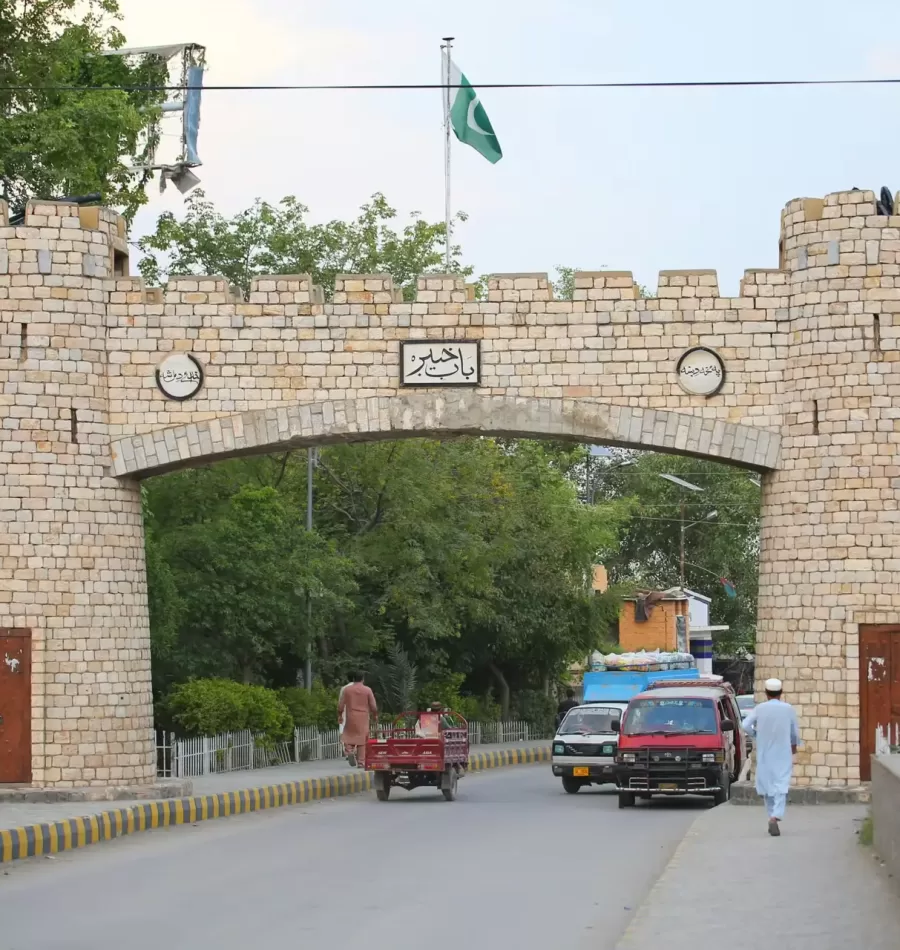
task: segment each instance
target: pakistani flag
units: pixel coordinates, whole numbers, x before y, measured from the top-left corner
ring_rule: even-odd
[[[449,63],[449,121],[458,140],[472,147],[490,162],[495,164],[502,156],[502,151],[491,124],[475,90],[451,59]],[[448,106],[445,95],[445,112]]]

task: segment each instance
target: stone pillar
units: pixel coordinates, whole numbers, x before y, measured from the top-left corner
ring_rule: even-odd
[[[108,278],[128,267],[122,220],[111,212],[59,203],[29,205],[23,227],[0,227],[0,402],[3,408],[0,435],[0,626],[32,629],[32,785],[58,787],[143,784],[155,779],[148,614],[139,485],[110,477],[106,352]]]
[[[801,199],[788,204],[782,219],[782,263],[790,278],[790,308],[779,350],[785,361],[780,396],[783,413],[781,469],[764,477],[756,688],[770,675],[783,679],[786,699],[798,706],[804,745],[795,774],[798,784],[856,785],[860,777],[858,630],[860,621],[896,622],[900,614],[897,549],[900,538],[896,484],[898,474],[896,389],[890,385],[900,356],[890,303],[900,297],[897,255],[900,219],[876,216],[872,192],[843,192],[820,199]]]

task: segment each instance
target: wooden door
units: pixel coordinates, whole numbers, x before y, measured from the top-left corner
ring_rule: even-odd
[[[859,652],[860,680],[860,776],[863,781],[871,780],[871,756],[875,750],[876,730],[880,727],[894,740],[900,729],[900,625],[860,625],[860,648]]]
[[[14,629],[0,628],[0,783],[31,783],[31,631],[27,629]]]

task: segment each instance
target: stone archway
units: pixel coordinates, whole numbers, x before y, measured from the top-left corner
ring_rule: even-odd
[[[144,783],[154,778],[148,612],[138,477],[215,458],[316,441],[466,433],[548,436],[635,446],[715,458],[768,472],[763,482],[757,673],[779,675],[798,707],[806,749],[796,770],[799,783],[853,784],[860,774],[858,625],[900,622],[894,553],[900,536],[897,399],[900,395],[900,289],[900,217],[877,216],[871,191],[792,201],[782,214],[781,269],[746,271],[738,297],[721,297],[714,271],[663,271],[655,298],[641,299],[630,273],[578,273],[573,300],[555,301],[545,274],[492,277],[487,301],[470,300],[462,278],[440,274],[422,278],[416,301],[402,301],[386,275],[341,276],[329,304],[304,275],[258,278],[247,301],[236,298],[222,278],[178,278],[158,290],[126,276],[128,250],[122,220],[108,210],[53,203],[32,204],[21,227],[10,228],[4,206],[0,213],[0,627],[32,630],[31,772],[22,781],[52,786]],[[401,386],[401,343],[476,346],[480,371],[468,389]],[[165,397],[155,369],[172,354],[190,355],[206,378],[181,401]],[[680,360],[695,346],[714,351],[726,374],[708,395],[681,385]]]
[[[588,398],[529,398],[485,395],[467,392],[409,394],[354,400],[333,400],[251,412],[174,427],[118,440],[111,444],[112,466],[115,476],[139,477],[235,456],[271,452],[313,444],[454,435],[482,435],[573,440],[691,455],[732,463],[762,471],[777,467],[780,435],[758,428],[662,410],[610,406]]]

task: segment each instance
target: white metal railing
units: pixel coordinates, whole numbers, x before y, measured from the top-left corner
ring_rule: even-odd
[[[292,740],[270,743],[265,742],[248,730],[208,737],[176,738],[175,734],[156,731],[157,777],[197,777],[220,773],[263,768],[284,764],[342,758],[343,751],[339,729],[320,731],[314,726],[295,728]],[[524,722],[468,722],[470,745],[515,743],[546,738],[539,730]]]
[[[888,755],[900,753],[900,723],[893,723],[887,726],[880,726],[876,727],[875,740],[875,755]]]

